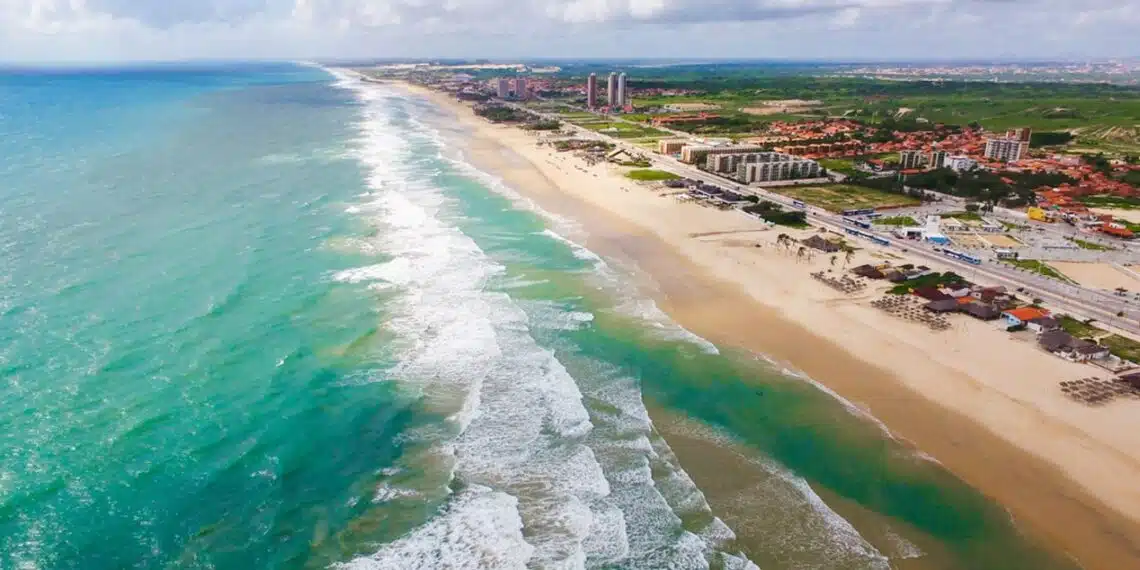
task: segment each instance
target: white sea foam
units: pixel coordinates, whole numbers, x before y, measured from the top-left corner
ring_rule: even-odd
[[[538,345],[531,333],[536,328],[560,329],[587,325],[594,315],[550,304],[523,304],[491,286],[505,282],[503,269],[456,227],[460,220],[450,199],[433,183],[435,150],[442,138],[407,120],[408,107],[381,87],[356,86],[365,118],[359,159],[369,167],[371,191],[357,211],[377,227],[377,246],[390,261],[336,273],[334,279],[351,283],[383,284],[393,288],[384,325],[393,335],[398,365],[390,373],[404,388],[422,396],[425,407],[449,415],[452,434],[420,428],[408,439],[454,456],[452,475],[465,490],[438,516],[400,540],[349,566],[356,568],[450,567],[455,568],[582,568],[618,564],[631,568],[705,568],[720,555],[713,544],[731,534],[723,524],[711,525],[699,535],[683,530],[673,505],[704,511],[714,521],[702,496],[685,474],[675,475],[659,490],[651,469],[680,472],[680,467],[660,453],[665,444],[653,430],[636,382],[624,377],[587,374],[576,382],[552,352]],[[584,405],[580,385],[589,387],[591,397],[606,400],[608,410],[593,420]],[[594,254],[569,242],[576,255],[605,264]]]
[[[522,529],[523,523],[517,514],[518,501],[509,495],[479,486],[474,486],[454,496],[447,507],[434,519],[408,535],[383,547],[373,555],[334,566],[343,570],[400,570],[436,568],[445,568],[457,570],[525,570],[534,550],[523,538]]]
[[[886,537],[892,546],[894,551],[892,554],[894,558],[907,559],[919,558],[925,555],[921,548],[914,544],[895,532],[887,530]]]
[[[333,278],[348,282],[385,282],[400,289],[386,309],[390,316],[384,324],[398,340],[398,365],[391,374],[405,386],[420,392],[427,407],[449,415],[456,432],[450,448],[455,455],[454,476],[466,484],[485,487],[515,497],[515,502],[456,503],[442,519],[454,518],[460,524],[438,523],[439,517],[418,531],[438,540],[437,532],[469,534],[450,555],[474,555],[465,546],[476,543],[500,556],[519,545],[506,542],[500,548],[487,542],[504,533],[475,528],[480,523],[497,524],[513,516],[526,523],[528,557],[510,562],[545,567],[582,568],[588,555],[583,544],[589,532],[607,518],[595,518],[592,506],[609,495],[609,486],[590,448],[579,442],[592,427],[575,383],[551,352],[539,347],[529,333],[527,315],[505,294],[488,291],[487,283],[504,270],[454,225],[449,200],[430,180],[437,172],[422,158],[435,143],[413,127],[400,133],[379,89],[362,89],[361,98],[366,101],[363,145],[360,160],[370,167],[372,220],[380,229],[379,246],[392,261],[338,273]],[[417,540],[380,551],[368,561],[383,567],[418,567],[407,562],[428,560]],[[512,511],[471,518],[469,509],[504,509]],[[472,560],[446,559],[454,567],[474,567],[483,554]],[[620,529],[600,529],[607,540],[622,536]]]
[[[599,256],[585,247],[557,233],[550,229],[545,229],[537,235],[542,235],[564,244],[570,248],[576,258],[593,263],[595,268],[601,270],[608,268],[606,262]]]
[[[417,490],[397,487],[382,482],[376,489],[373,495],[372,503],[381,503],[403,498],[417,497],[421,495]]]
[[[618,308],[623,314],[644,320],[649,324],[661,330],[662,336],[671,340],[694,343],[710,354],[719,354],[718,349],[709,341],[675,323],[652,301],[645,298],[643,294],[634,287],[629,285],[628,275],[618,271],[597,254],[565,235],[584,235],[581,225],[568,218],[553,213],[540,207],[537,203],[516,191],[498,177],[483,171],[464,159],[461,152],[457,152],[452,156],[443,156],[464,173],[480,181],[490,189],[509,199],[517,206],[537,214],[553,225],[554,229],[547,228],[539,234],[567,245],[577,258],[593,263],[596,274],[604,279],[609,287],[628,301]]]

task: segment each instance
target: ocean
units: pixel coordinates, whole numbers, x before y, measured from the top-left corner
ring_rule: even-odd
[[[575,222],[544,211],[465,159],[462,142],[442,127],[447,118],[429,102],[387,86],[363,83],[344,73],[290,64],[97,71],[10,72],[0,75],[0,471],[0,569],[210,568],[467,569],[656,569],[1071,568],[1070,563],[1018,529],[1004,509],[889,435],[878,423],[802,375],[757,355],[714,346],[675,324],[633,285],[626,269],[578,245]],[[721,450],[735,458],[724,480],[746,472],[750,483],[730,492],[702,487],[709,465],[685,465],[670,440]]]

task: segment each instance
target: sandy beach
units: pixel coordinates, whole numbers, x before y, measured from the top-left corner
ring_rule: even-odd
[[[1029,335],[1017,339],[994,325],[955,315],[952,330],[938,332],[885,314],[868,304],[881,295],[874,289],[855,296],[841,295],[808,275],[832,266],[828,254],[801,261],[774,245],[780,232],[804,239],[811,230],[766,229],[750,216],[677,201],[661,189],[628,180],[622,167],[605,164],[590,166],[574,156],[537,145],[536,135],[512,127],[491,125],[448,96],[414,86],[404,86],[448,109],[471,135],[466,156],[545,208],[579,221],[588,235],[587,245],[601,254],[631,261],[645,275],[646,289],[677,322],[718,344],[735,346],[765,354],[803,372],[881,420],[893,433],[939,461],[962,479],[1008,507],[1020,524],[1073,556],[1086,568],[1140,567],[1140,461],[1140,430],[1134,429],[1140,401],[1121,401],[1102,408],[1087,408],[1062,396],[1058,381],[1108,374],[1098,369],[1057,359],[1040,351]],[[898,254],[867,248],[860,250],[851,265],[887,260],[903,263]]]

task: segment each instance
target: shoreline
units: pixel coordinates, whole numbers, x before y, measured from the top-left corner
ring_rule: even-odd
[[[760,231],[758,223],[742,215],[679,204],[620,176],[619,170],[605,165],[589,167],[574,157],[534,146],[536,138],[514,127],[494,125],[475,117],[468,106],[416,85],[402,85],[454,115],[472,137],[471,158],[548,211],[570,216],[588,230],[587,246],[603,254],[632,260],[652,282],[651,295],[676,322],[713,342],[769,355],[798,369],[883,422],[898,437],[937,459],[950,471],[1011,510],[1019,523],[1090,568],[1123,568],[1140,561],[1140,492],[1128,483],[1140,475],[1140,436],[1108,435],[1127,429],[1126,417],[1138,409],[1136,402],[1121,402],[1108,409],[1085,409],[1059,395],[1052,379],[1096,375],[1092,368],[1046,359],[1035,347],[1014,341],[980,323],[955,321],[956,330],[938,335],[865,307],[865,300],[837,295],[806,276],[812,269],[822,269],[821,260],[809,268],[782,255],[769,245],[782,230]],[[988,354],[990,358],[971,363],[964,353]],[[541,179],[550,187],[541,191],[529,182]],[[523,164],[508,164],[507,153],[517,156]],[[1018,373],[1039,378],[1014,380]],[[764,248],[743,247],[761,241]]]

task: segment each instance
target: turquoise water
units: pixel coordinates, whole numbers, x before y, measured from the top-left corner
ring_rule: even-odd
[[[0,360],[0,568],[750,568],[884,568],[916,563],[932,568],[1066,568],[1015,529],[1003,509],[890,439],[880,428],[811,384],[751,355],[723,352],[673,324],[626,283],[623,272],[564,238],[569,224],[542,214],[462,159],[461,145],[436,129],[439,113],[424,101],[307,67],[266,67],[0,76]],[[741,448],[771,482],[740,499],[759,526],[741,537],[710,504],[650,421],[646,405],[688,420],[696,437]],[[874,514],[852,525],[819,497],[841,499],[845,510]]]

